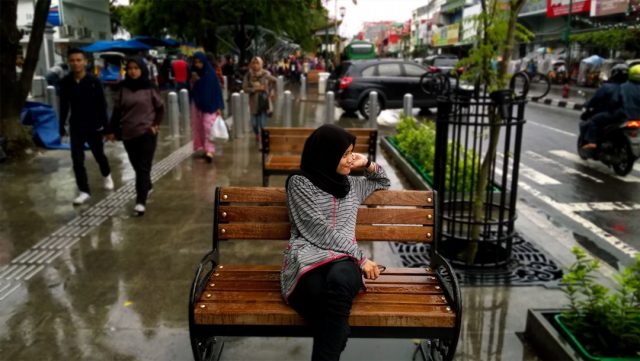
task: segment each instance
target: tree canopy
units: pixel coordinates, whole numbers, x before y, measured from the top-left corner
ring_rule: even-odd
[[[252,38],[247,30],[255,25],[270,30],[276,34],[285,36],[306,50],[312,50],[317,45],[313,37],[313,31],[326,23],[326,12],[318,0],[282,0],[278,1],[262,0],[185,0],[181,1],[169,0],[133,0],[130,6],[125,8],[121,15],[123,25],[134,34],[156,36],[172,35],[201,45],[209,51],[216,52],[228,50],[229,45],[235,45],[241,52],[249,46]],[[221,29],[233,29],[232,32],[221,31]]]

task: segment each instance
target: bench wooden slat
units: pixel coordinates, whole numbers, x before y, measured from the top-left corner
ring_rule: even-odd
[[[217,270],[221,271],[223,270],[231,272],[280,272],[280,265],[251,265],[230,264],[226,265],[218,265]],[[431,275],[435,275],[432,269],[419,268],[390,267],[389,267],[385,270],[384,274],[405,275],[417,274],[421,275],[424,274]]]
[[[371,206],[381,205],[386,206],[404,206],[433,207],[433,194],[429,191],[411,191],[381,190],[373,193],[362,203]],[[221,187],[221,202],[250,203],[286,203],[286,194],[283,187],[265,188],[251,188],[251,190],[241,187]],[[227,195],[226,200],[223,195]]]
[[[288,137],[280,137],[283,139],[274,139],[270,138],[269,149],[269,153],[292,153],[301,154],[303,149],[306,138],[302,138],[298,139],[294,138],[289,140]],[[368,154],[369,150],[369,144],[356,141],[354,152],[359,153]]]
[[[244,282],[245,281],[250,282],[278,281],[280,280],[280,276],[279,272],[234,272],[222,271],[214,274],[211,279],[211,282],[232,281]],[[384,273],[376,280],[367,280],[366,283],[369,284],[391,283],[398,284],[437,284],[437,281],[435,277],[430,275],[392,275]]]
[[[219,291],[215,292],[206,292],[199,303],[212,304],[220,302],[245,302],[250,303],[275,302],[279,303],[283,302],[280,292],[274,291]],[[413,304],[428,305],[447,305],[446,299],[439,295],[394,294],[364,292],[356,296],[355,302],[380,303],[391,303],[413,305]]]
[[[429,209],[401,208],[362,208],[358,210],[357,221],[358,224],[423,224],[427,225],[433,224],[433,211]],[[224,205],[219,208],[220,222],[253,222],[257,223],[268,222],[288,222],[288,209],[284,206],[228,206]]]
[[[443,294],[443,290],[439,287],[437,283],[411,284],[370,283],[367,283],[367,292],[375,293],[398,294],[424,294],[439,295]],[[280,285],[279,281],[247,281],[245,282],[217,280],[211,280],[207,285],[205,289],[209,291],[223,290],[228,291],[275,291],[279,290]]]
[[[350,325],[354,327],[363,326],[392,327],[454,327],[455,314],[449,310],[447,306],[423,305],[413,305],[409,307],[405,304],[400,303],[380,304],[368,304],[364,302],[354,302],[349,319]],[[215,304],[215,306],[205,303],[198,303],[194,312],[195,323],[225,325],[303,325],[304,321],[294,310],[283,302],[248,303],[225,302]]]
[[[317,128],[301,127],[297,127],[293,128],[287,127],[265,127],[265,131],[269,132],[270,136],[291,135],[298,135],[307,137]],[[378,130],[374,128],[346,128],[347,131],[357,137],[368,137],[371,132],[375,132]]]
[[[407,226],[361,225],[356,225],[356,239],[359,241],[384,241],[407,242],[431,242],[433,235],[432,227],[405,225]],[[219,240],[245,239],[260,240],[286,240],[290,238],[290,223],[231,223],[229,224],[221,224],[218,233]]]

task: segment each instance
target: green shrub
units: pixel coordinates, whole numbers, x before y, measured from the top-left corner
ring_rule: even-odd
[[[569,268],[569,272],[564,275],[562,289],[569,299],[569,309],[562,313],[562,319],[582,344],[592,355],[597,356],[619,357],[640,356],[640,255],[636,257],[636,262],[615,277],[618,288],[611,295],[607,288],[596,282],[592,273],[599,268],[599,261],[587,257],[585,253],[580,247],[574,247],[572,251],[576,257],[576,262]]]
[[[402,115],[396,129],[397,133],[394,138],[395,141],[403,155],[409,159],[414,161],[421,168],[420,170],[429,175],[433,179],[435,160],[435,143],[436,139],[435,124],[433,121],[423,123],[410,116]],[[448,155],[459,154],[457,160],[448,159],[447,164],[445,180],[445,188],[450,189],[451,181],[454,180],[457,186],[455,190],[468,192],[472,189],[474,177],[478,170],[479,164],[479,159],[472,150],[466,150],[459,144],[455,144],[451,141],[448,142]],[[451,165],[455,165],[454,179],[450,179],[452,174],[451,169]]]

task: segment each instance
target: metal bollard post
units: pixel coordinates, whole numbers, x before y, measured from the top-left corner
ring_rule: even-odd
[[[403,107],[404,115],[407,116],[412,116],[413,102],[413,95],[409,93],[408,93],[404,95],[403,102]]]
[[[172,137],[179,137],[179,110],[178,97],[175,92],[168,92],[168,110],[169,120],[171,131]]]
[[[231,111],[233,118],[232,133],[234,138],[238,138],[241,130],[242,114],[241,106],[242,106],[241,102],[241,98],[240,94],[236,92],[232,94],[231,99]]]
[[[326,117],[325,122],[328,123],[333,123],[335,119],[335,96],[333,91],[328,91],[326,94],[325,107],[325,111]]]
[[[182,122],[184,125],[183,129],[185,134],[189,134],[190,132],[191,124],[190,109],[189,94],[187,89],[182,89],[179,93],[179,106]]]
[[[278,100],[279,99],[282,99],[283,94],[284,90],[284,77],[281,75],[277,77],[276,87]]]
[[[242,119],[240,131],[242,132],[242,134],[246,133],[248,128],[250,125],[250,118],[251,114],[249,106],[249,94],[247,93],[241,92],[241,109]]]
[[[291,91],[288,90],[284,92],[284,101],[283,122],[285,127],[291,127],[292,117],[293,98],[292,95]]]
[[[58,119],[60,118],[59,109],[59,102],[56,93],[55,87],[53,86],[47,86],[46,91],[46,103],[52,106],[55,112]]]
[[[379,104],[378,106],[378,96],[377,92],[373,91],[369,93],[369,108],[368,112],[369,116],[369,121],[374,122],[377,117]]]
[[[300,99],[302,100],[306,100],[307,98],[307,80],[305,76],[303,75],[301,75],[301,80],[300,78],[301,83],[300,90]]]
[[[224,108],[223,115],[226,118],[229,114],[229,106],[228,102],[229,96],[228,90],[229,78],[228,76],[223,76],[223,102],[225,106]]]

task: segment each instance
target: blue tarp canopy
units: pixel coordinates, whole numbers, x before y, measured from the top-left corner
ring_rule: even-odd
[[[141,42],[154,47],[156,46],[171,47],[180,47],[180,42],[174,39],[166,38],[162,39],[146,36],[136,36],[132,39]]]
[[[146,44],[136,40],[115,40],[111,41],[101,40],[80,49],[86,52],[101,52],[110,51],[133,52],[143,50],[149,50],[153,47]]]

